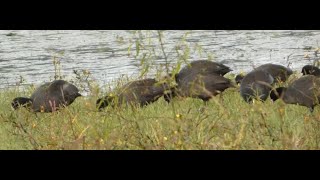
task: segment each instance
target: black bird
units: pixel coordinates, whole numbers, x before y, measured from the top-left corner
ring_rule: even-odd
[[[207,60],[197,60],[199,61],[194,61],[192,62],[188,65],[181,69],[179,73],[175,76],[176,81],[179,85],[179,82],[187,76],[191,74],[202,74],[200,75],[214,74],[218,75],[223,76],[227,73],[233,70],[230,68],[220,63],[214,62]]]
[[[274,83],[274,79],[271,74],[261,70],[253,70],[244,77],[241,83],[240,88],[240,94],[246,102],[251,103],[254,98],[257,99],[264,101],[267,99],[272,88],[272,84]]]
[[[291,69],[281,65],[274,64],[268,63],[270,64],[265,64],[260,66],[254,69],[257,70],[262,70],[270,74],[274,79],[279,81],[284,82],[288,79],[289,76],[293,74],[293,71]]]
[[[15,98],[12,102],[12,107],[17,110],[20,106],[28,108],[34,111],[35,112],[52,112],[69,105],[73,103],[73,102],[77,97],[81,96],[77,87],[72,84],[67,82],[63,80],[55,80],[55,81],[48,83],[46,83],[37,88],[30,98],[23,97],[19,97]]]
[[[202,99],[205,102],[209,101],[212,97],[217,95],[218,94],[219,94],[228,88],[233,87],[235,87],[231,82],[230,80],[222,76],[215,74],[209,74],[205,75],[194,73],[190,74],[183,79],[181,79],[176,91],[173,92],[173,96],[189,97]]]
[[[235,77],[235,81],[238,85],[241,84],[242,81],[245,76],[246,75],[240,74],[239,74]]]
[[[170,90],[169,86],[165,83],[161,83],[157,81],[154,79],[144,79],[142,80],[138,80],[130,82],[121,87],[119,90],[115,92],[116,96],[106,96],[103,98],[98,99],[96,103],[97,104],[97,108],[100,110],[110,105],[114,106],[124,104],[122,103],[133,105],[138,105],[143,106],[147,105],[156,101],[161,97],[167,95],[167,91],[171,91]]]
[[[289,76],[293,74],[293,72],[291,69],[281,65],[273,64],[269,63],[260,66],[256,68],[253,69],[259,71],[264,71],[270,74],[275,80],[276,81],[285,82],[289,77]],[[235,79],[235,81],[238,83],[236,84],[240,84],[244,76],[240,74],[238,74]]]
[[[303,75],[309,75],[320,76],[320,69],[318,67],[311,65],[305,65],[302,69],[301,73],[303,73]]]
[[[296,104],[307,107],[309,108],[312,113],[313,111],[315,106],[319,104],[320,96],[320,81],[319,77],[314,76],[310,75],[306,75],[308,76],[303,76],[300,78],[292,82],[287,88],[283,87],[276,88],[276,90],[273,90],[270,94],[270,98],[274,101],[275,101],[280,98],[281,99],[286,103],[289,104]]]

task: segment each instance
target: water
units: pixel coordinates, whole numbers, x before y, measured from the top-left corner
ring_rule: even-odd
[[[58,57],[61,61],[61,74],[68,76],[73,76],[73,70],[87,70],[91,72],[93,78],[102,85],[120,77],[122,75],[138,75],[141,68],[139,60],[135,59],[133,55],[128,56],[129,41],[133,36],[132,31],[118,30],[93,31],[77,30],[49,30],[45,31],[31,30],[9,31],[3,29],[0,33],[0,89],[15,86],[20,81],[20,77],[24,78],[24,85],[29,84],[38,84],[53,79],[54,75],[53,57]],[[290,62],[290,67],[295,70],[300,70],[303,65],[310,64],[315,60],[314,49],[319,47],[320,31],[295,31],[285,30],[281,31],[222,31],[199,30],[195,31],[166,31],[164,34],[165,52],[171,52],[185,33],[189,32],[186,40],[191,48],[190,55],[190,60],[197,59],[205,59],[206,53],[212,54],[215,61],[224,63],[232,68],[236,74],[241,71],[249,71],[255,66],[266,63],[272,63],[281,64],[287,66]],[[199,54],[194,48],[196,44],[201,45],[205,53]],[[153,36],[152,40],[154,44],[158,44],[157,32],[151,32]],[[158,64],[164,64],[164,58],[160,56],[154,61]],[[175,56],[169,56],[171,64],[174,65],[176,61]],[[310,58],[303,57],[308,53]],[[132,49],[132,54],[135,54],[135,49]],[[289,63],[286,59],[290,55]],[[123,39],[122,44],[118,39]]]

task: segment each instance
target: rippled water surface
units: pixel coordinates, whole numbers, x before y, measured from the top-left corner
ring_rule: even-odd
[[[84,30],[49,30],[45,31],[41,30],[25,30],[15,31],[1,30],[0,35],[0,88],[4,88],[16,85],[22,76],[27,84],[33,83],[35,84],[50,80],[54,75],[53,57],[57,57],[61,62],[61,70],[62,74],[68,76],[73,74],[73,70],[88,70],[92,73],[92,77],[98,81],[101,85],[119,77],[123,74],[130,75],[138,74],[140,69],[140,61],[135,59],[133,55],[128,56],[128,48],[130,44],[129,40],[133,38],[133,31],[117,30],[90,31]],[[254,66],[270,62],[279,64],[288,65],[295,70],[299,70],[305,64],[311,64],[316,58],[314,52],[317,47],[319,47],[318,42],[320,38],[320,31],[292,31],[288,30],[284,31],[248,31],[199,30],[195,31],[164,31],[164,44],[166,52],[172,52],[184,34],[189,32],[186,40],[191,48],[197,45],[202,46],[204,52],[212,54],[215,61],[221,62],[231,67],[235,73],[242,71],[249,71]],[[190,60],[193,60],[207,57],[203,52],[201,56],[197,51],[190,50]],[[158,64],[164,63],[164,59],[160,56],[154,61]],[[154,36],[151,40],[157,45],[157,33],[153,31]],[[174,66],[176,59],[171,56],[170,61]],[[287,60],[290,54],[289,63]],[[308,53],[309,57],[305,57]]]

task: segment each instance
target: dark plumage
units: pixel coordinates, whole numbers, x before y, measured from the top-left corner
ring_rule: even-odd
[[[257,70],[262,70],[270,74],[274,79],[279,81],[284,82],[288,79],[289,76],[293,74],[293,71],[291,69],[284,66],[275,64],[272,64],[268,63],[270,64],[265,64],[260,66],[254,69]]]
[[[207,60],[197,60],[199,61],[194,61],[192,62],[188,65],[181,69],[179,73],[175,76],[177,82],[179,85],[179,82],[187,76],[191,74],[202,74],[200,75],[214,74],[222,76],[231,71],[232,71],[230,68],[220,63],[214,62]]]
[[[272,88],[271,86],[274,82],[274,78],[268,73],[264,71],[260,70],[253,70],[253,71],[247,74],[243,79],[240,86],[240,94],[246,102],[250,103],[253,99],[253,98],[258,99],[265,101],[269,95],[270,92]]]
[[[37,88],[30,98],[21,97],[15,98],[12,102],[12,107],[15,109],[19,108],[19,106],[23,106],[29,108],[35,112],[52,112],[57,110],[62,107],[68,106],[68,105],[72,104],[75,99],[80,96],[78,88],[71,84],[63,80],[56,80],[50,83],[46,83]]]
[[[11,104],[14,109],[18,109],[19,107],[19,106],[28,108],[30,107],[32,103],[32,99],[24,97],[18,97],[14,99],[13,100]]]
[[[302,69],[301,73],[303,73],[303,75],[309,75],[320,76],[320,69],[318,67],[311,65],[305,65]]]
[[[228,88],[230,87],[234,87],[230,80],[222,76],[215,74],[211,74],[203,75],[195,73],[193,73],[181,80],[174,95],[175,96],[190,97],[197,98],[201,99],[206,102],[214,96],[222,92]]]
[[[275,101],[280,98],[281,99],[286,103],[289,104],[297,104],[303,106],[305,106],[309,108],[312,113],[314,109],[314,108],[318,103],[319,105],[320,91],[320,80],[319,78],[315,76],[310,75],[308,76],[304,76],[296,80],[286,88],[284,87],[280,87],[270,93],[270,98],[274,101]]]
[[[97,108],[101,110],[102,109],[106,107],[110,104],[111,104],[112,106],[124,104],[122,103],[133,105],[137,104],[141,106],[144,106],[156,101],[162,96],[166,95],[166,90],[170,91],[169,86],[165,83],[160,83],[158,82],[154,79],[142,79],[144,80],[139,80],[130,82],[121,87],[117,92],[115,92],[116,96],[106,96],[103,98],[98,99],[96,103],[97,104]]]
[[[235,81],[238,85],[241,84],[242,81],[245,75],[241,74],[239,74],[235,77]]]

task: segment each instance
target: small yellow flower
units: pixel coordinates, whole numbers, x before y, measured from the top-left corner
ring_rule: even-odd
[[[165,142],[166,141],[169,139],[166,137],[163,138]]]
[[[36,124],[34,122],[32,125],[32,128],[35,128],[36,126]]]
[[[42,112],[43,114],[44,110],[44,106],[40,106],[40,112]]]
[[[176,118],[181,118],[183,116],[180,114],[176,114]]]
[[[284,108],[280,108],[279,111],[281,114],[284,114]]]
[[[122,145],[122,141],[120,140],[118,140],[116,144],[118,145]]]
[[[179,131],[174,131],[174,134],[177,134],[178,132]]]

